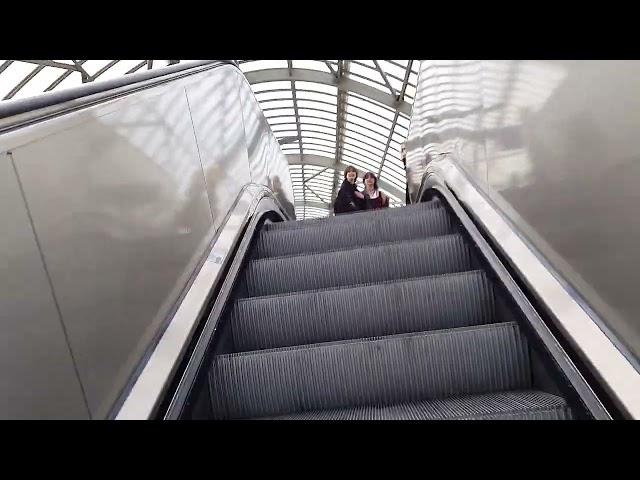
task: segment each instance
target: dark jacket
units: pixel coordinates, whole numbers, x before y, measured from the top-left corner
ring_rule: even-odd
[[[345,178],[340,188],[334,204],[334,213],[337,214],[349,213],[363,209],[362,200],[357,198],[354,193],[357,191],[357,186],[348,182]]]

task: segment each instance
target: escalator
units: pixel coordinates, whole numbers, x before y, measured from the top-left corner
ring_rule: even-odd
[[[561,365],[550,353],[469,236],[467,230],[443,197],[434,194],[429,201],[399,208],[356,213],[329,218],[279,222],[266,221],[256,231],[211,340],[189,393],[179,408],[173,408],[173,418],[209,419],[394,420],[469,419],[569,419],[594,417]]]
[[[2,418],[243,419],[359,420],[364,419],[583,419],[638,418],[638,374],[579,305],[557,300],[562,284],[541,293],[540,287],[553,272],[531,252],[514,263],[516,229],[503,222],[486,223],[501,214],[474,201],[472,183],[463,177],[442,175],[444,166],[426,171],[414,205],[311,220],[284,221],[295,214],[288,164],[247,81],[231,62],[201,61],[18,101],[0,105],[0,153],[4,167],[0,180],[7,197],[0,217],[11,229],[0,256],[10,259],[9,288],[0,289],[0,304],[7,313],[0,326],[7,339],[0,381],[10,393],[0,409]],[[150,140],[140,141],[139,131],[149,129]],[[168,121],[149,122],[149,111]]]

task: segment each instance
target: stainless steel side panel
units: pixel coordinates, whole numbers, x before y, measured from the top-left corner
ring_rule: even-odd
[[[222,221],[244,185],[251,181],[240,98],[240,80],[236,67],[222,67],[212,71],[204,78],[186,87],[193,124],[197,139],[200,156],[205,175],[207,190],[216,228],[220,227]]]
[[[607,390],[619,408],[633,419],[640,419],[640,374],[596,324],[589,314],[571,294],[537,254],[508,223],[505,218],[478,190],[463,173],[460,166],[449,160],[436,160],[429,165],[428,181],[440,184],[445,183],[453,190],[461,203],[471,208],[476,221],[483,227],[489,237],[499,244],[501,251],[514,267],[525,275],[528,286],[537,297],[543,300],[547,308],[555,318],[556,327],[560,329],[570,341],[573,347],[590,366],[591,370]]]
[[[295,219],[295,212],[293,192],[293,186],[290,174],[289,164],[285,156],[282,152],[275,135],[270,133],[268,138],[271,152],[269,157],[270,159],[269,180],[267,185],[273,192],[276,199],[291,219]]]
[[[637,366],[640,355],[640,297],[637,286],[640,282],[640,134],[640,61],[422,61],[408,142],[408,163],[412,193],[418,190],[420,179],[430,161],[448,157],[464,168],[482,190],[604,321],[600,326]]]
[[[74,369],[73,361],[42,261],[10,156],[0,153],[0,223],[2,227],[0,238],[0,390],[0,419],[88,418],[88,412],[78,378]]]
[[[247,143],[248,151],[249,163],[251,171],[251,178],[253,183],[268,185],[269,174],[268,149],[269,142],[268,137],[270,131],[268,124],[250,87],[247,82],[242,82],[240,91],[243,113],[245,134]]]
[[[240,192],[224,224],[216,238],[215,243],[205,262],[197,273],[195,279],[176,312],[171,323],[163,334],[145,367],[137,379],[116,417],[117,420],[146,419],[151,417],[170,380],[199,319],[214,286],[223,279],[220,274],[224,264],[229,261],[234,244],[240,240],[245,224],[253,213],[260,198],[266,194],[264,187],[250,185]]]
[[[73,114],[55,118],[56,132],[14,149],[13,153],[45,259],[93,417],[105,417],[162,323],[168,316],[213,234],[212,218],[184,88],[173,85],[155,89],[137,97],[81,112],[81,123]]]
[[[11,152],[24,192],[25,205],[15,183],[14,166],[8,161],[0,173],[2,195],[8,196],[0,211],[10,231],[0,250],[8,270],[2,272],[0,333],[12,344],[3,349],[0,382],[7,404],[0,403],[0,416],[15,418],[45,417],[104,418],[127,405],[123,417],[147,418],[168,383],[217,276],[220,246],[229,240],[221,231],[233,230],[238,220],[231,211],[234,206],[247,214],[246,195],[255,196],[269,187],[288,214],[294,218],[292,189],[288,165],[246,80],[235,67],[223,65],[73,111],[57,106],[67,113],[0,134],[0,152]],[[28,210],[33,226],[24,218]]]

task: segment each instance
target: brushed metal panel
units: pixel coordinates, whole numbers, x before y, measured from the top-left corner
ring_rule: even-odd
[[[264,185],[268,185],[269,173],[269,157],[268,159],[269,129],[268,124],[260,107],[249,85],[246,81],[242,81],[240,87],[240,94],[243,114],[245,134],[252,182]]]
[[[191,337],[212,289],[219,282],[223,282],[223,266],[231,257],[234,245],[242,240],[245,226],[261,198],[266,195],[266,188],[250,185],[241,191],[234,205],[224,223],[206,260],[198,272],[196,277],[170,324],[163,334],[151,356],[117,414],[116,419],[150,419],[173,375],[178,362],[185,346]]]
[[[216,228],[220,227],[222,221],[244,185],[251,181],[240,98],[240,79],[235,67],[222,67],[196,82],[186,87],[192,119],[201,160],[205,175],[207,190]]]
[[[0,352],[0,419],[88,419],[88,412],[80,385],[58,313],[15,173],[10,155],[0,154],[0,222],[4,228],[0,238],[0,336],[2,340]]]
[[[525,273],[530,288],[544,301],[546,306],[555,316],[555,324],[572,342],[574,347],[589,364],[606,389],[611,393],[615,403],[632,418],[636,419],[640,418],[640,374],[611,341],[593,320],[590,315],[548,268],[517,232],[512,229],[503,215],[485,199],[462,172],[460,166],[449,160],[431,162],[428,173],[434,174],[452,188],[463,205],[472,206],[475,218],[493,240],[499,242],[502,252],[515,268]]]
[[[274,192],[277,200],[293,219],[295,215],[293,188],[290,175],[289,164],[261,109],[246,79],[241,78],[240,93],[243,112],[244,124],[252,182],[267,186]]]
[[[419,78],[407,142],[407,175],[410,192],[414,193],[418,190],[426,165],[433,159],[439,159],[444,154],[454,157],[479,180],[486,180],[487,172],[483,123],[487,113],[484,108],[482,91],[483,79],[482,62],[477,60],[422,61],[419,68]]]
[[[110,113],[66,126],[67,117],[57,117],[58,132],[16,149],[14,155],[44,254],[92,414],[95,418],[106,415],[174,304],[213,235],[213,224],[184,87],[158,89],[155,96],[146,91],[143,100],[136,102],[116,100],[109,105]]]
[[[533,91],[546,97],[536,105],[530,99],[519,127],[507,140],[521,148],[521,162],[511,162],[499,169],[491,165],[490,182],[493,188],[518,214],[525,230],[545,254],[606,321],[607,325],[636,357],[640,358],[640,301],[636,286],[640,281],[638,246],[640,242],[640,136],[640,61],[585,61],[581,62],[516,62],[522,83],[529,86],[528,97],[534,97]],[[494,150],[497,156],[511,153],[502,145]]]
[[[271,189],[274,194],[275,198],[288,214],[291,219],[295,219],[295,212],[293,192],[293,185],[291,179],[289,164],[285,155],[284,155],[276,138],[270,130],[269,132],[269,146],[270,152],[269,177],[267,186]]]
[[[640,240],[640,112],[640,61],[480,61],[479,84],[469,87],[470,97],[481,87],[482,120],[467,131],[456,132],[450,139],[432,135],[441,126],[442,118],[460,113],[454,101],[466,87],[460,83],[459,68],[438,71],[438,62],[422,61],[419,83],[407,145],[411,190],[415,192],[429,161],[445,151],[451,151],[450,158],[462,166],[550,262],[607,323],[602,328],[635,357],[636,367],[640,356],[640,300],[635,287],[640,281],[640,261],[637,251]],[[458,141],[479,140],[485,145],[485,171],[477,168],[479,157],[472,151],[457,148]]]

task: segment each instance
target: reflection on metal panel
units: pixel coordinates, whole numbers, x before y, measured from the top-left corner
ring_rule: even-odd
[[[235,199],[243,186],[251,181],[240,100],[239,87],[240,80],[234,67],[222,67],[211,72],[204,78],[186,87],[193,124],[197,139],[200,156],[205,175],[207,190],[216,228],[219,228],[232,203]]]
[[[250,87],[247,82],[242,82],[240,90],[246,140],[252,181],[255,183],[267,185],[269,176],[268,153],[268,124]]]
[[[280,149],[278,142],[275,137],[269,133],[268,135],[270,148],[269,159],[269,179],[267,185],[273,192],[276,199],[291,219],[295,219],[295,212],[293,192],[289,163]]]
[[[2,204],[12,210],[0,212],[12,228],[0,252],[10,260],[0,303],[0,311],[12,313],[0,325],[22,350],[4,349],[10,371],[0,370],[0,384],[9,395],[6,417],[85,418],[89,409],[92,418],[103,418],[117,411],[140,379],[143,388],[136,391],[161,393],[185,348],[174,340],[188,338],[197,320],[198,305],[213,286],[194,276],[217,251],[209,252],[215,233],[234,219],[227,216],[242,191],[265,190],[262,186],[246,186],[252,181],[272,188],[284,209],[293,197],[287,163],[245,79],[236,68],[222,66],[26,126],[0,136],[0,148],[12,152],[42,253],[34,243],[32,228],[13,197]],[[0,173],[6,195],[15,190],[13,168]],[[65,329],[75,362],[77,374],[63,335]],[[46,282],[43,267],[49,273],[55,298]],[[26,392],[41,392],[39,397],[25,400]],[[157,365],[163,366],[160,379]]]
[[[0,354],[0,419],[88,418],[88,414],[80,384],[74,369],[73,362],[42,262],[34,234],[14,170],[10,156],[3,153],[0,157],[0,221],[3,227],[3,233],[0,237],[0,337],[2,341]]]
[[[184,89],[174,88],[136,103],[129,103],[111,113],[85,121],[75,128],[65,129],[65,117],[60,117],[58,133],[16,149],[14,155],[54,287],[92,413],[96,418],[106,415],[160,325],[169,313],[213,233],[211,216]]]
[[[462,204],[472,207],[475,218],[493,240],[499,244],[501,250],[515,268],[526,274],[527,284],[544,303],[555,318],[556,325],[570,340],[573,346],[590,366],[614,400],[618,407],[633,419],[640,419],[640,374],[608,338],[590,316],[536,254],[523,240],[517,231],[513,230],[505,219],[473,185],[454,162],[447,160],[433,161],[428,168],[430,176],[434,175],[444,180],[456,194]]]
[[[146,419],[152,416],[172,376],[207,302],[211,291],[217,283],[224,279],[219,276],[224,264],[229,261],[235,243],[240,240],[245,225],[255,209],[256,200],[264,193],[263,189],[252,186],[241,190],[235,200],[226,222],[220,230],[213,247],[176,312],[171,323],[163,334],[145,367],[136,381],[115,419]]]
[[[444,157],[453,159],[466,171],[600,316],[606,324],[601,327],[631,357],[640,357],[640,300],[635,287],[640,280],[637,246],[640,242],[640,225],[637,221],[640,204],[640,106],[640,61],[476,61],[479,72],[470,77],[467,63],[458,61],[422,61],[408,144],[411,191],[416,192],[422,174],[431,160]],[[480,107],[476,99],[478,88],[481,95]],[[477,144],[478,148],[464,148],[471,143]]]

